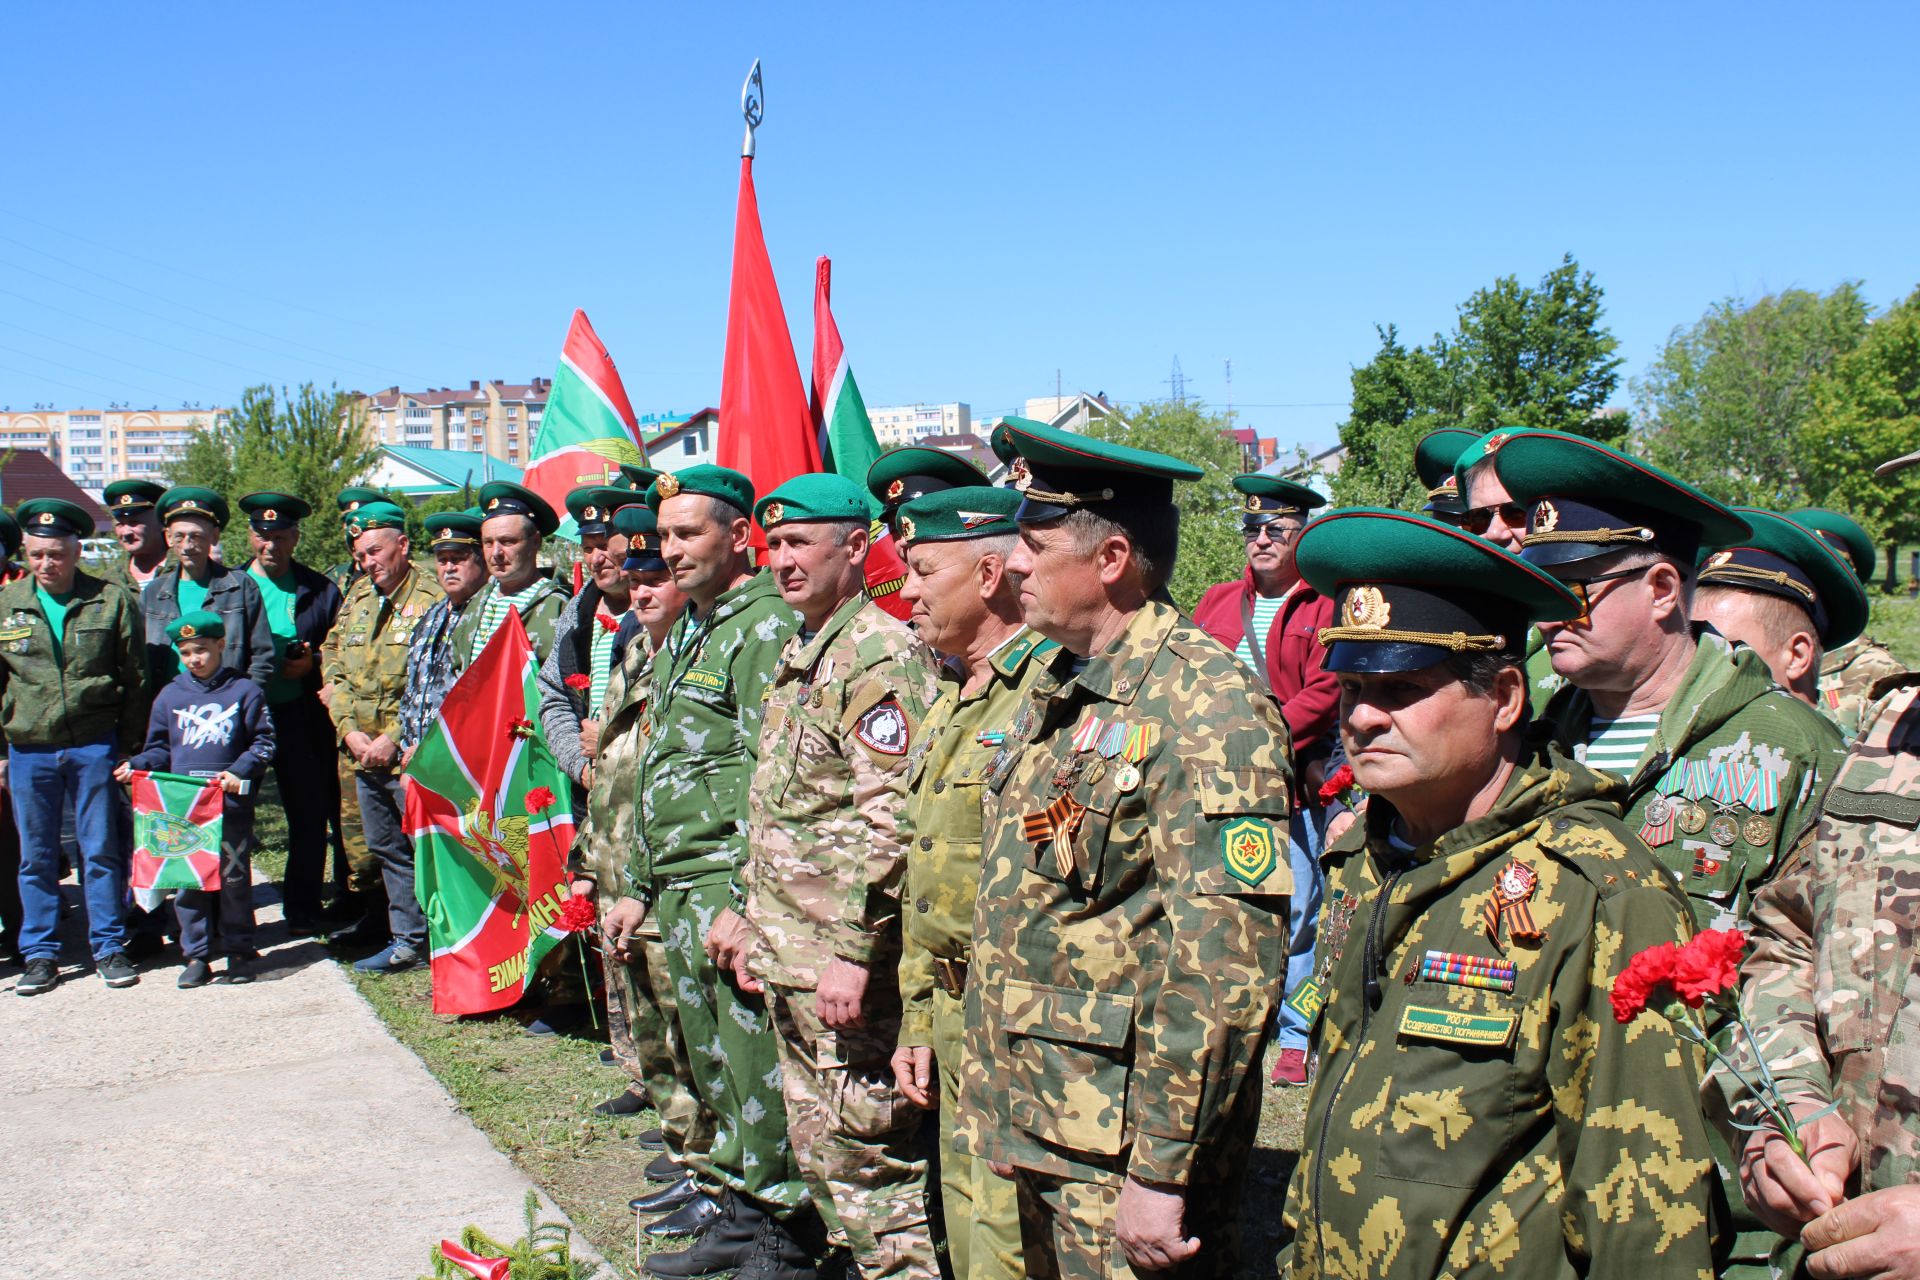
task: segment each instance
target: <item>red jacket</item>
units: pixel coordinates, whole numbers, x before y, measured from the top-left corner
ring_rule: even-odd
[[[1338,689],[1335,675],[1323,669],[1324,650],[1317,640],[1318,631],[1333,624],[1334,604],[1302,581],[1287,599],[1265,639],[1266,677],[1290,730],[1294,752],[1301,756],[1331,734],[1336,716]],[[1232,650],[1237,647],[1244,633],[1243,608],[1249,608],[1255,590],[1250,568],[1241,580],[1210,586],[1192,612],[1195,624]]]

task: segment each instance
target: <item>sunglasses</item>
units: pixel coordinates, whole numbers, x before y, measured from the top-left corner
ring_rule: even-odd
[[[1527,523],[1529,508],[1523,504],[1509,502],[1484,507],[1470,508],[1459,517],[1459,526],[1476,536],[1483,536],[1489,529],[1496,513],[1504,524],[1511,528],[1524,529]]]
[[[1561,583],[1575,596],[1581,607],[1581,613],[1569,620],[1568,625],[1583,625],[1590,622],[1592,606],[1596,597],[1589,589],[1592,584],[1628,578],[1647,572],[1653,565],[1643,565],[1638,567],[1619,570],[1611,573],[1601,574],[1582,580],[1566,580]]]
[[[1257,543],[1263,536],[1276,545],[1281,545],[1290,540],[1300,532],[1300,528],[1284,526],[1278,521],[1269,521],[1256,525],[1243,527],[1243,540],[1249,544]]]

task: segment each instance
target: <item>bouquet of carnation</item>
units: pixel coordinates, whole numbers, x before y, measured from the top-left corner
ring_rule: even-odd
[[[1346,803],[1350,808],[1356,807],[1363,795],[1356,786],[1353,770],[1349,764],[1342,763],[1333,773],[1328,775],[1318,790],[1318,798],[1322,807],[1337,802]]]

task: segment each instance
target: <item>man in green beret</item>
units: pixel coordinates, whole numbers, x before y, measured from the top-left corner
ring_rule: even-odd
[[[866,597],[865,582],[871,507],[862,487],[834,473],[796,476],[759,500],[753,513],[766,534],[769,566],[783,599],[801,615],[801,631],[787,639],[769,694],[748,807],[748,859],[742,876],[743,898],[709,929],[707,947],[717,967],[732,970],[742,990],[765,991],[777,1039],[790,1142],[815,1205],[828,1217],[832,1244],[847,1247],[862,1275],[937,1277],[925,1197],[926,1160],[917,1143],[921,1114],[903,1095],[890,1067],[899,1026],[900,870],[906,844],[899,820],[909,756],[938,686],[934,656],[907,626]],[[811,1274],[813,1224],[791,1218],[781,1222],[780,1238],[763,1244],[790,1274]]]
[[[1864,630],[1868,611],[1866,595],[1847,560],[1818,536],[1790,519],[1755,509],[1734,509],[1754,531],[1738,545],[1700,553],[1693,617],[1733,643],[1746,645],[1761,655],[1775,682],[1809,706],[1819,708],[1818,677],[1825,647],[1849,642]]]
[[[1062,647],[1048,660],[986,775],[994,813],[975,918],[973,970],[991,978],[966,986],[967,1039],[959,1122],[961,1144],[1016,1180],[1028,1270],[1035,1275],[1122,1275],[1129,1268],[1208,1276],[1237,1275],[1240,1194],[1262,1099],[1258,1068],[1272,1028],[1275,988],[1285,969],[1291,764],[1284,719],[1248,669],[1160,598],[1179,547],[1173,482],[1200,478],[1200,468],[1164,455],[1025,422],[1007,422],[1022,539],[1007,568],[1020,579],[1024,622]]]
[[[1280,1275],[1358,1280],[1427,1280],[1440,1275],[1709,1277],[1712,1273],[1706,1129],[1697,1104],[1698,1055],[1654,1009],[1620,1023],[1609,999],[1630,958],[1644,949],[1686,941],[1693,929],[1684,897],[1617,814],[1623,784],[1530,734],[1523,647],[1530,624],[1564,622],[1581,604],[1549,574],[1474,536],[1408,513],[1358,510],[1324,516],[1300,540],[1300,569],[1340,610],[1321,638],[1341,687],[1341,729],[1356,782],[1370,794],[1364,817],[1328,850],[1329,892],[1316,974],[1294,1001],[1314,1011],[1314,1067],[1301,1152],[1285,1198]]]
[[[1310,487],[1272,475],[1237,475],[1232,485],[1242,496],[1241,525],[1247,548],[1248,570],[1240,580],[1210,587],[1193,610],[1193,622],[1226,646],[1263,681],[1276,699],[1289,729],[1298,787],[1288,849],[1293,880],[1286,993],[1290,995],[1311,971],[1321,895],[1320,853],[1325,819],[1318,793],[1333,746],[1331,734],[1338,691],[1333,676],[1324,669],[1316,634],[1331,621],[1332,603],[1299,577],[1293,551],[1312,511],[1326,501]],[[1299,1086],[1306,1082],[1307,1021],[1283,1001],[1280,1009],[1279,1052],[1271,1078],[1276,1085]]]
[[[1456,466],[1461,455],[1481,439],[1481,434],[1466,428],[1448,427],[1429,432],[1416,443],[1414,457],[1415,472],[1427,491],[1423,511],[1442,523],[1458,525],[1465,516],[1466,507]]]
[[[128,556],[121,569],[125,583],[137,594],[160,570],[167,556],[166,536],[159,519],[157,503],[167,487],[155,481],[129,478],[112,481],[103,491],[103,501],[112,518],[115,537]]]
[[[426,959],[427,925],[415,893],[413,848],[402,821],[404,789],[401,761],[399,714],[412,638],[432,606],[444,597],[439,584],[411,563],[405,513],[392,503],[364,502],[347,522],[353,553],[365,570],[366,586],[351,592],[324,648],[323,677],[332,690],[329,708],[339,744],[354,769],[357,806],[368,847],[379,863],[387,902],[385,932],[392,939],[381,951],[356,963],[356,971],[385,974],[413,967]],[[338,944],[377,941],[382,935],[381,922],[370,914],[357,929],[333,938]]]
[[[546,501],[525,487],[508,482],[491,482],[480,489],[482,555],[491,578],[469,610],[464,611],[455,628],[453,654],[457,671],[472,665],[511,610],[518,612],[538,662],[544,663],[552,651],[559,620],[570,596],[565,587],[539,571],[538,558],[543,539],[558,529],[558,517]]]
[[[540,713],[547,741],[557,761],[586,795],[598,749],[599,713],[611,673],[615,639],[629,604],[629,586],[625,569],[626,537],[614,527],[614,514],[621,506],[642,504],[642,496],[622,488],[595,485],[570,492],[565,503],[576,527],[586,577],[580,592],[566,601],[555,627],[553,643],[539,674],[542,699]]]
[[[202,609],[221,615],[226,631],[223,665],[266,689],[278,668],[276,646],[259,588],[248,574],[215,561],[213,554],[230,513],[226,500],[211,490],[195,486],[177,486],[162,493],[157,505],[173,559],[143,587],[142,598],[152,689],[163,687],[179,670],[178,656],[165,630],[178,616]]]
[[[983,487],[991,485],[987,475],[969,461],[947,451],[920,446],[909,446],[882,453],[869,468],[865,481],[867,489],[880,504],[880,520],[898,536],[895,517],[902,506],[919,498],[954,487]]]
[[[336,495],[336,503],[343,530],[353,521],[354,513],[362,506],[371,502],[389,502],[387,495],[379,489],[366,486],[347,486]],[[344,599],[365,576],[352,549],[355,540],[349,531],[347,538],[349,552],[347,560],[327,569],[327,575],[341,591]]]
[[[916,634],[942,657],[940,694],[919,731],[924,748],[909,759],[908,796],[900,827],[906,850],[899,980],[903,1008],[892,1068],[902,1091],[914,1104],[939,1112],[941,1191],[947,1255],[954,1275],[1013,1280],[1025,1276],[1015,1184],[953,1144],[964,1039],[964,995],[971,973],[973,921],[986,823],[983,784],[989,763],[1056,645],[1022,623],[1018,581],[1006,571],[1019,534],[1012,517],[1023,498],[1016,490],[975,485],[937,490],[903,503],[894,515],[908,570],[902,590]]]
[[[1752,527],[1733,511],[1658,468],[1591,440],[1560,432],[1526,431],[1506,436],[1493,455],[1501,484],[1530,511],[1521,554],[1569,586],[1584,606],[1575,619],[1541,625],[1555,671],[1568,681],[1541,715],[1560,744],[1584,763],[1625,780],[1622,815],[1688,895],[1699,928],[1733,929],[1745,924],[1755,891],[1773,876],[1791,839],[1816,813],[1818,800],[1841,757],[1841,738],[1831,723],[1778,687],[1760,654],[1692,624],[1698,553],[1748,542]],[[1720,1187],[1735,1223],[1727,1274],[1762,1275],[1777,1238],[1742,1210],[1738,1186]],[[1715,1151],[1722,1168],[1733,1167],[1729,1153]],[[1719,1027],[1722,1044],[1734,1036],[1730,1027]]]
[[[1849,743],[1861,733],[1874,700],[1873,691],[1880,681],[1903,675],[1907,669],[1885,645],[1863,633],[1847,643],[1826,649],[1819,672],[1817,708],[1833,720]],[[1790,518],[1814,532],[1847,558],[1864,590],[1870,591],[1877,567],[1875,542],[1857,522],[1845,513],[1819,508],[1806,508],[1790,513]]]
[[[278,669],[263,691],[275,736],[273,767],[288,827],[288,846],[282,893],[286,924],[293,937],[311,936],[320,930],[329,830],[339,823],[340,794],[333,727],[320,697],[320,652],[342,608],[342,593],[330,579],[297,559],[302,520],[311,514],[311,506],[298,496],[278,491],[258,491],[239,498],[237,504],[246,515],[253,558],[245,570],[260,594],[273,641]]]
[[[1459,526],[1512,552],[1518,553],[1526,527],[1527,509],[1506,491],[1493,462],[1506,438],[1527,429],[1517,425],[1501,426],[1467,443],[1455,458],[1456,490],[1462,505]],[[1536,713],[1566,681],[1554,670],[1544,636],[1536,629],[1529,634],[1527,657],[1530,702]]]
[[[117,810],[121,800],[111,775],[117,762],[140,746],[148,703],[141,613],[130,591],[79,570],[80,540],[94,534],[94,521],[80,507],[60,499],[32,499],[16,509],[30,576],[0,585],[0,729],[9,743],[0,783],[11,795],[21,841],[19,881],[23,915],[18,946],[27,963],[15,992],[25,997],[49,991],[59,981],[61,834],[64,813],[71,808],[79,857],[78,875],[87,910],[89,947],[102,980],[110,987],[132,986],[139,978],[126,952],[125,905],[129,866]]]
[[[745,1264],[766,1223],[803,1212],[809,1201],[789,1144],[774,1035],[763,995],[744,991],[707,954],[708,929],[734,903],[744,903],[748,797],[768,694],[786,638],[801,625],[769,573],[754,570],[750,560],[753,483],[737,470],[707,465],[659,475],[646,497],[657,516],[663,558],[690,603],[669,629],[654,658],[635,788],[637,823],[620,899],[607,913],[603,927],[616,953],[630,960],[643,950],[636,933],[649,910],[657,915],[677,1003],[678,1035],[701,1055],[696,1080],[702,1104],[716,1117],[717,1133],[708,1153],[683,1152],[699,1184],[723,1188],[717,1214],[691,1249],[648,1257],[648,1274],[674,1278],[704,1276]]]

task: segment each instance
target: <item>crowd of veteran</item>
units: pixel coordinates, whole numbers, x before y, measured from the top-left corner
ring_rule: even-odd
[[[376,977],[427,964],[427,931],[403,817],[409,763],[454,684],[515,614],[538,662],[539,733],[576,791],[568,890],[598,908],[597,973],[553,979],[605,989],[610,1061],[628,1083],[600,1112],[659,1116],[634,1153],[632,1205],[654,1277],[1238,1277],[1920,1277],[1920,977],[1920,682],[1867,634],[1874,541],[1842,511],[1731,509],[1681,478],[1591,439],[1521,426],[1433,431],[1414,450],[1424,510],[1340,509],[1286,474],[1232,479],[1246,570],[1183,608],[1168,592],[1181,537],[1180,486],[1204,475],[1184,460],[1011,417],[993,435],[1004,484],[954,454],[918,446],[885,452],[864,479],[802,474],[763,494],[737,470],[622,466],[565,497],[574,585],[554,569],[562,513],[519,483],[487,483],[472,509],[428,515],[416,549],[403,503],[354,485],[336,503],[352,560],[323,572],[298,559],[305,500],[123,479],[104,492],[122,558],[105,574],[81,566],[88,513],[48,498],[2,513],[0,939],[28,997],[91,972],[124,988],[173,940],[185,989],[255,977],[254,808],[270,775],[289,835],[282,896],[288,932],[365,952],[353,967]],[[218,891],[128,892],[136,770],[218,778],[226,803]],[[1249,1179],[1267,1088],[1296,1090],[1305,1120],[1290,1178]],[[61,879],[74,875],[92,965],[60,968]],[[868,589],[868,559],[886,541],[906,566],[892,609]],[[239,511],[253,560],[223,565],[218,540]]]

